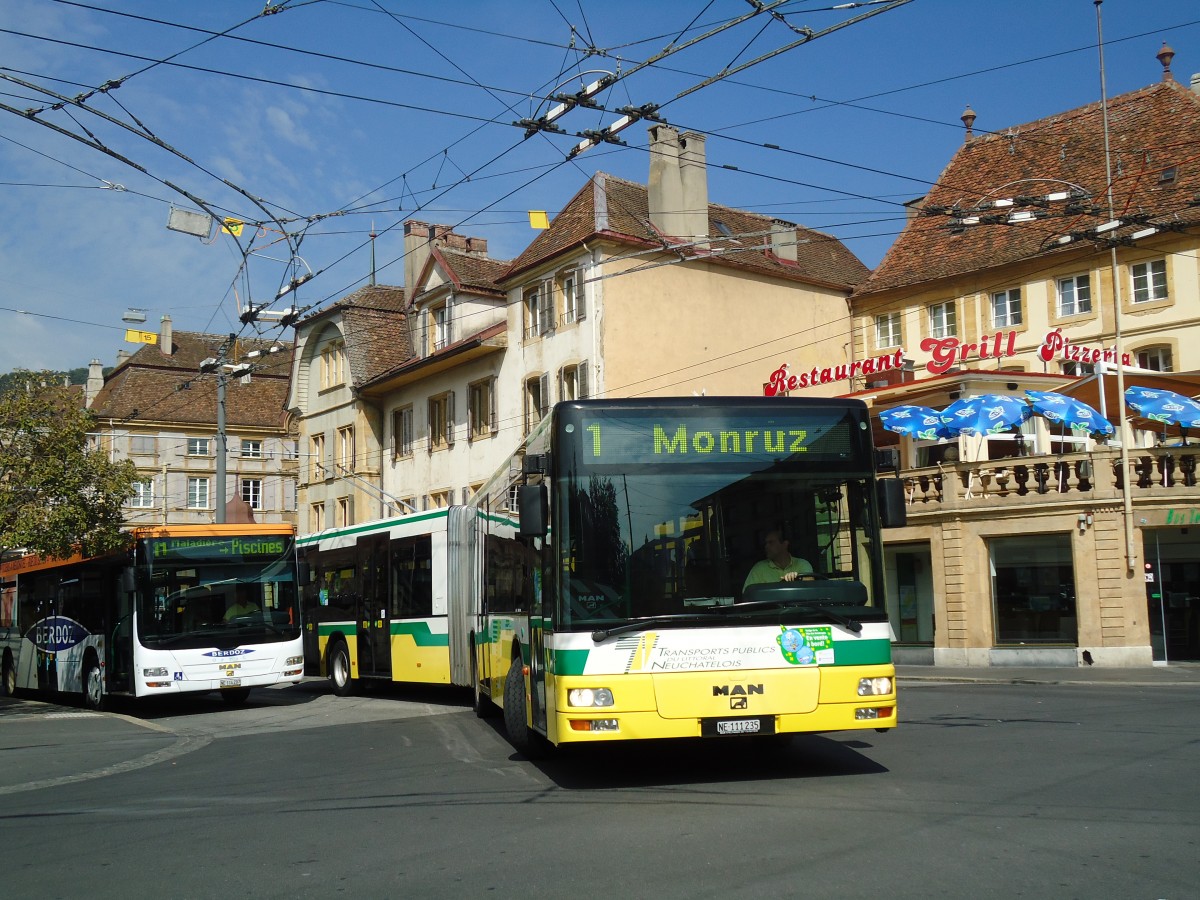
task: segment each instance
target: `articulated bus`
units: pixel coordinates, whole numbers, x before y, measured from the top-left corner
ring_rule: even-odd
[[[904,525],[904,495],[898,479],[877,479],[868,410],[860,400],[701,397],[680,399],[590,400],[560,403],[472,502],[480,564],[472,681],[479,713],[500,706],[511,742],[525,753],[543,746],[618,740],[890,729],[897,724],[897,699],[883,581],[881,527]],[[779,567],[768,577],[748,577],[769,542],[787,541],[791,556],[804,559],[812,571],[784,581]]]
[[[560,402],[470,503],[325,531],[298,539],[310,578],[302,590],[306,672],[326,676],[339,696],[368,680],[470,686],[479,716],[501,711],[514,746],[529,754],[545,745],[650,738],[793,733],[894,727],[897,721],[890,627],[884,605],[881,526],[904,524],[903,492],[897,479],[877,479],[867,407],[860,401],[772,398],[690,398]],[[746,582],[771,534],[812,570],[790,581]]]
[[[86,708],[101,709],[109,696],[144,697],[217,690],[228,703],[244,703],[252,687],[300,681],[304,671],[298,586],[300,582],[293,526],[272,524],[153,526],[132,531],[127,548],[96,558],[49,559],[30,554],[0,564],[0,688],[6,695],[22,689],[54,694],[80,694]]]

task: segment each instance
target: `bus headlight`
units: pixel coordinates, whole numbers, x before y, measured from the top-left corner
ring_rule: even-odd
[[[150,668],[144,668],[143,673],[144,677],[164,677],[168,675],[168,670],[164,667],[154,667]]]
[[[604,688],[576,688],[568,690],[568,705],[575,707],[610,707],[614,705],[614,700],[611,690]]]
[[[880,677],[862,678],[859,680],[857,692],[859,696],[873,696],[888,695],[892,693],[892,679],[889,677]]]
[[[287,658],[285,662],[285,666],[295,666],[303,664],[303,656],[292,656]]]

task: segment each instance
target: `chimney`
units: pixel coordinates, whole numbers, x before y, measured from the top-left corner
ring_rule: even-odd
[[[119,367],[128,361],[131,355],[129,351],[123,348],[118,350],[116,366]]]
[[[686,234],[683,219],[683,186],[679,161],[680,148],[678,132],[669,126],[659,124],[649,127],[650,145],[650,162],[648,192],[649,217],[652,226],[665,235],[680,236]]]
[[[680,138],[680,148],[679,159],[683,201],[681,210],[686,219],[684,235],[698,239],[709,237],[709,206],[706,165],[705,136],[694,132],[686,132]]]
[[[782,260],[796,262],[798,257],[797,248],[797,242],[796,225],[776,218],[772,223],[770,238],[770,248],[774,255]]]
[[[85,406],[90,408],[95,398],[102,387],[104,382],[103,377],[103,369],[101,361],[97,359],[92,359],[89,364],[87,379],[85,385],[84,392]]]
[[[1191,76],[1190,83],[1190,88],[1195,93],[1200,94],[1200,73],[1195,73]]]
[[[172,320],[169,315],[163,315],[160,324],[159,347],[160,353],[165,356],[173,356],[173,333]]]

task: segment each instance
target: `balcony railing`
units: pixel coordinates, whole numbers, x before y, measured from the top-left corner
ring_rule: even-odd
[[[902,471],[911,513],[990,507],[1014,504],[1047,504],[1077,500],[1098,501],[1120,499],[1123,480],[1119,449],[1106,448],[1090,452],[1047,456],[1028,456],[986,461],[953,463]],[[1179,502],[1200,503],[1200,487],[1197,480],[1197,463],[1200,458],[1200,447],[1130,449],[1128,480],[1134,500],[1164,499]]]

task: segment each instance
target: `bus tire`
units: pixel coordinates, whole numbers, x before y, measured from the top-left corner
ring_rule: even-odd
[[[517,751],[529,759],[536,759],[544,754],[545,745],[531,729],[527,721],[524,667],[521,658],[518,654],[513,660],[506,677],[505,684],[503,715],[507,734],[510,742]]]
[[[344,640],[339,639],[331,643],[327,651],[327,667],[329,683],[333,692],[336,696],[343,697],[353,694],[355,686],[351,673],[350,662],[348,648]]]
[[[0,696],[11,697],[15,695],[16,689],[16,672],[11,653],[6,650],[3,655],[3,660],[0,664]]]
[[[251,689],[247,687],[231,688],[221,689],[219,692],[223,701],[229,706],[241,706],[247,701],[250,695]]]
[[[95,656],[89,653],[84,663],[81,683],[84,707],[93,711],[102,711],[105,705],[105,697],[103,681],[103,673]]]

